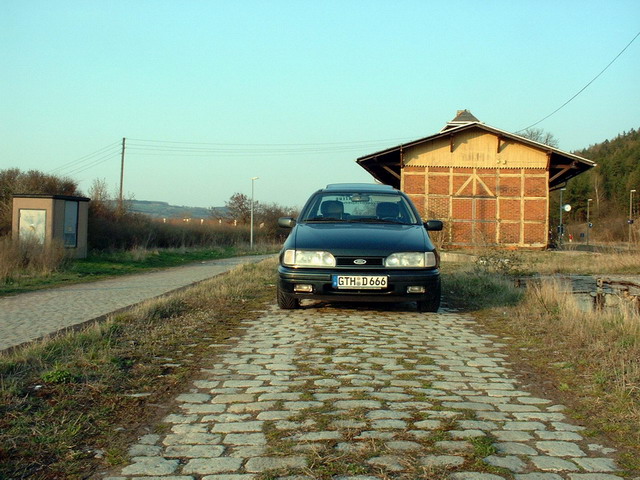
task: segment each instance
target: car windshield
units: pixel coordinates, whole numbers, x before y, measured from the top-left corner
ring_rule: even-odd
[[[387,194],[377,193],[347,193],[332,192],[328,193],[321,193],[313,197],[302,213],[300,220],[304,222],[354,222],[377,223],[415,224],[419,222],[418,221],[411,207],[403,196],[391,193]]]

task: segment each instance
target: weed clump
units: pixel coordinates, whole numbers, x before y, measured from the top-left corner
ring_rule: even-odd
[[[55,384],[59,384],[74,383],[78,380],[78,376],[74,374],[66,368],[56,365],[53,369],[46,371],[42,373],[41,377],[44,382]]]

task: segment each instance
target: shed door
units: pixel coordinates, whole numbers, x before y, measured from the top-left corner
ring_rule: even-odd
[[[68,248],[77,248],[78,213],[79,202],[75,201],[65,201],[64,220],[63,233],[64,231],[64,246]]]

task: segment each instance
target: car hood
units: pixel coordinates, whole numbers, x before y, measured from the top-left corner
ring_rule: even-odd
[[[292,248],[308,250],[319,250],[328,251],[340,255],[356,255],[385,256],[395,252],[410,251],[429,251],[434,249],[425,229],[422,225],[371,224],[361,223],[317,223],[312,224],[299,224],[295,227],[284,248]]]

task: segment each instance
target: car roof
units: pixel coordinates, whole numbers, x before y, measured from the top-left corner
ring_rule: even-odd
[[[380,184],[358,183],[337,183],[335,184],[328,184],[324,190],[325,191],[339,191],[366,192],[387,192],[398,191],[391,186],[387,185]]]

